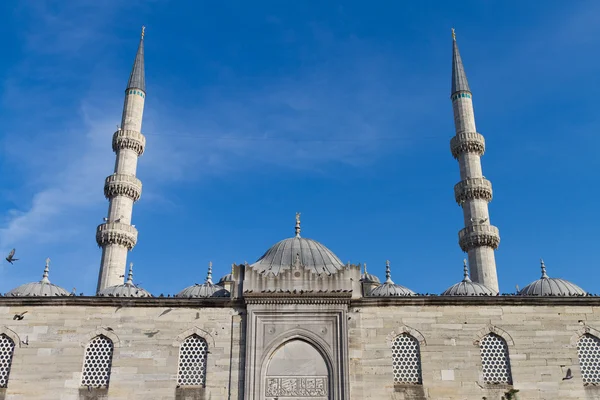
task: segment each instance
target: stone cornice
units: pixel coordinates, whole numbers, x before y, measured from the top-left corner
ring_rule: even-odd
[[[473,248],[485,246],[497,249],[500,242],[499,229],[492,225],[471,225],[458,232],[459,240],[459,245],[464,252],[467,252]]]
[[[96,238],[97,244],[101,247],[110,244],[115,244],[123,246],[130,250],[136,245],[138,233],[137,229],[131,225],[117,222],[108,222],[97,226]]]
[[[123,174],[114,174],[109,176],[105,180],[104,193],[106,198],[110,199],[117,196],[125,196],[130,198],[135,202],[139,200],[142,190],[142,182],[134,176]]]
[[[121,149],[127,149],[135,151],[140,157],[144,152],[146,140],[143,134],[139,132],[132,130],[127,130],[119,129],[114,133],[112,142],[112,146],[114,153]]]
[[[62,296],[60,297],[0,297],[0,306],[73,306],[96,307],[148,307],[195,308],[199,307],[214,308],[244,308],[246,304],[241,300],[235,300],[228,298],[203,298],[151,297],[140,298],[120,297],[78,296]]]
[[[350,307],[371,306],[376,307],[399,306],[471,306],[475,307],[480,306],[577,306],[583,307],[600,306],[600,296],[565,297],[553,296],[524,296],[512,295],[502,296],[417,296],[395,297],[387,298],[383,297],[354,299],[350,302]]]
[[[485,141],[484,137],[480,134],[476,132],[463,132],[457,134],[451,139],[450,144],[452,154],[455,159],[458,159],[459,155],[464,152],[477,154],[481,157],[485,151]]]
[[[458,204],[461,205],[468,200],[481,199],[490,202],[493,195],[491,182],[482,177],[480,178],[468,178],[461,181],[454,186],[455,199]]]
[[[289,292],[284,292],[244,293],[244,299],[247,304],[348,304],[352,296],[352,291],[341,291],[323,292],[321,293],[309,291],[293,291]]]

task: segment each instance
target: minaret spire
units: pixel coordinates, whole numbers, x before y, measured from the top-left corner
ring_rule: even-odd
[[[138,157],[144,153],[146,139],[141,131],[146,92],[145,83],[144,60],[144,44],[145,28],[142,27],[141,37],[132,69],[125,92],[125,97],[121,125],[114,134],[112,140],[112,147],[116,155],[114,173],[105,179],[104,193],[109,202],[108,216],[103,224],[98,226],[96,234],[96,241],[102,249],[102,257],[97,290],[98,292],[107,287],[122,284],[121,278],[126,270],[127,252],[133,249],[137,241],[138,231],[131,223],[133,203],[140,199],[142,187],[142,183],[136,176]]]
[[[499,291],[494,250],[498,247],[500,240],[498,228],[490,224],[488,204],[492,199],[492,184],[483,176],[480,157],[485,153],[485,141],[483,136],[476,131],[471,91],[467,79],[463,63],[459,52],[455,33],[453,28],[452,33],[453,41],[451,98],[453,106],[456,135],[451,139],[450,144],[452,154],[459,164],[461,181],[454,186],[455,198],[463,210],[465,228],[459,231],[459,244],[462,250],[468,254],[471,279],[475,282],[482,284],[495,291]]]

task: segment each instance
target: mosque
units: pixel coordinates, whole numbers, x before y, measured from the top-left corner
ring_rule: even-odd
[[[126,271],[128,252],[136,245],[138,233],[132,222],[132,208],[141,197],[142,183],[136,176],[138,158],[145,152],[146,140],[141,130],[146,92],[144,69],[144,30],[126,89],[121,125],[112,137],[112,148],[116,155],[115,171],[104,180],[104,193],[109,202],[108,216],[96,230],[96,240],[102,251],[96,296],[77,296],[50,282],[48,259],[40,281],[21,285],[0,298],[0,399],[119,399],[337,400],[388,399],[403,400],[600,399],[600,300],[570,281],[550,277],[542,260],[541,277],[514,294],[499,295],[494,252],[500,241],[499,229],[491,223],[487,205],[492,199],[492,184],[483,176],[481,160],[485,150],[485,138],[476,130],[472,95],[453,31],[451,100],[456,133],[450,140],[450,152],[459,165],[460,181],[454,186],[455,198],[464,214],[464,228],[458,232],[458,244],[467,255],[462,280],[438,295],[420,295],[394,281],[387,261],[385,281],[368,272],[366,265],[345,264],[323,244],[301,235],[301,218],[297,213],[293,235],[273,245],[253,264],[234,264],[230,273],[215,282],[210,265],[205,282],[188,287],[173,296],[154,296],[134,283],[132,266]]]

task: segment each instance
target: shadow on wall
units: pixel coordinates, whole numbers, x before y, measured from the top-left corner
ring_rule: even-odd
[[[425,393],[425,388],[421,385],[394,384],[394,393],[393,400],[427,400],[428,398]]]

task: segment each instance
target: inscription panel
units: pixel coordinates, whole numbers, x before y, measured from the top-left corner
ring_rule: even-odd
[[[328,396],[328,379],[326,376],[318,377],[298,377],[286,376],[274,377],[267,377],[266,388],[266,397],[306,397],[311,398]]]

